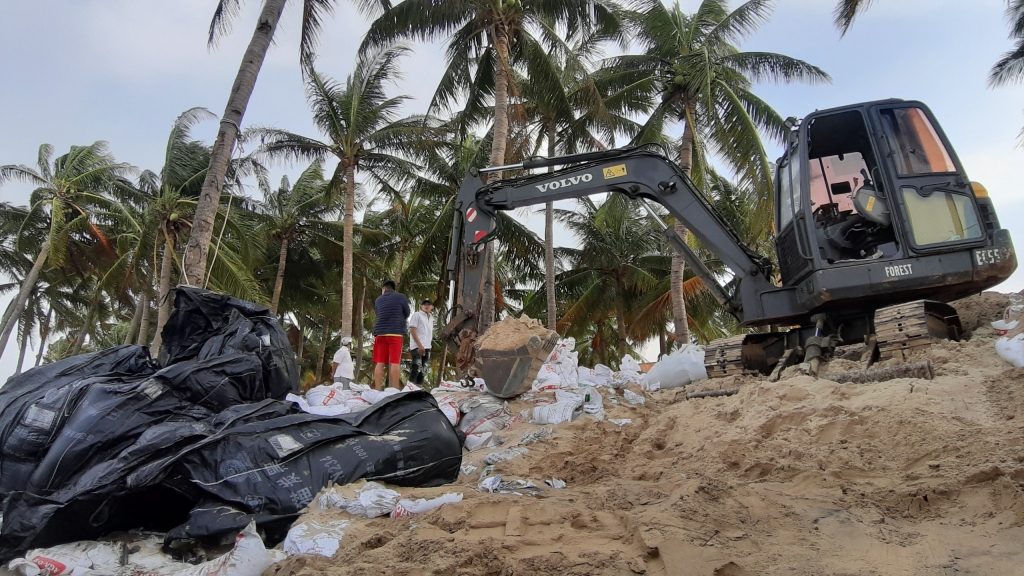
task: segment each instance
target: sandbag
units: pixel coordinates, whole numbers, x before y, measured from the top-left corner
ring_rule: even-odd
[[[16,492],[4,503],[4,520],[0,534],[0,561],[10,559],[31,548],[97,537],[119,530],[138,528],[168,532],[168,540],[213,537],[236,533],[254,520],[274,543],[283,538],[291,522],[320,489],[332,482],[347,483],[363,477],[405,486],[437,486],[458,479],[462,448],[460,438],[429,393],[418,391],[394,395],[360,413],[334,417],[303,413],[292,403],[272,400],[235,406],[203,420],[189,421],[187,416],[150,426],[129,447],[76,473],[59,488],[44,496],[28,492]]]
[[[666,389],[683,386],[708,377],[704,363],[704,351],[700,346],[685,344],[670,354],[662,357],[644,377],[642,384],[644,388],[650,389],[656,383],[660,383],[660,389]]]
[[[283,330],[268,308],[230,296],[190,287],[178,287],[175,291],[174,309],[162,331],[162,346],[159,357],[160,365],[165,367],[186,360],[204,360],[235,353],[252,353],[260,360],[263,370],[263,380],[268,397],[283,400],[288,393],[298,391],[299,373],[294,354]]]
[[[128,345],[115,347],[99,352],[76,356],[35,368],[10,378],[0,390],[0,498],[26,487],[32,473],[60,431],[66,418],[73,410],[84,391],[97,382],[120,381],[154,373],[156,368],[145,347]]]

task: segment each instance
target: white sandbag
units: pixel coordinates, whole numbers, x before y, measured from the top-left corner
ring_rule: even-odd
[[[533,391],[549,391],[561,388],[574,388],[578,382],[578,354],[575,350],[575,341],[572,337],[560,340],[542,366],[532,385]]]
[[[628,385],[633,384],[641,385],[643,379],[643,375],[640,365],[632,356],[627,355],[622,358],[619,371],[613,372],[610,384],[613,388],[623,388]]]
[[[631,405],[644,405],[646,400],[644,396],[640,394],[630,391],[632,390],[624,389],[623,392],[624,399]]]
[[[305,412],[318,415],[331,416],[336,416],[360,411],[367,408],[371,405],[358,395],[351,396],[337,404],[323,405],[313,405],[309,404],[306,398],[289,393],[286,397],[286,400],[295,403]]]
[[[83,541],[41,549],[30,550],[24,558],[12,560],[7,567],[21,576],[66,576],[76,572],[79,576],[89,571],[112,574],[120,567],[124,544],[119,542],[105,542]]]
[[[668,389],[687,385],[693,382],[707,378],[707,374],[704,364],[704,351],[701,346],[686,344],[674,351],[657,362],[645,376],[642,382],[643,387],[650,388],[654,382],[660,383],[660,389]]]
[[[602,364],[597,364],[594,368],[578,367],[578,380],[582,383],[588,383],[599,386],[606,386],[610,383],[612,375],[612,371],[609,367]]]
[[[310,554],[331,557],[337,552],[345,530],[350,524],[350,520],[335,520],[322,522],[311,520],[304,520],[291,527],[283,543],[283,551],[289,556],[304,554]]]
[[[392,512],[390,517],[395,518],[405,516],[412,514],[420,514],[437,508],[445,504],[461,502],[464,496],[460,493],[446,493],[446,494],[429,500],[421,498],[414,501],[407,499],[401,499]]]
[[[440,381],[434,390],[441,390],[459,392],[477,392],[485,390],[485,381],[479,377],[472,379],[466,379],[458,381]]]
[[[362,399],[370,404],[374,404],[392,395],[400,393],[400,390],[391,387],[387,387],[382,391],[371,389],[362,392],[360,395]]]
[[[323,385],[314,387],[305,392],[305,398],[310,406],[322,406],[341,405],[346,400],[359,394],[352,390],[346,390],[342,384],[333,384],[331,385]]]
[[[260,576],[272,565],[287,558],[286,553],[276,550],[268,550],[256,530],[255,522],[248,525],[237,537],[234,548],[228,553],[213,560],[193,566],[182,563],[174,563],[182,568],[168,572],[159,572],[159,576]]]
[[[450,394],[434,395],[434,397],[440,410],[446,415],[453,426],[456,426],[459,422],[461,415],[458,404],[454,395]]]
[[[995,343],[996,352],[1000,357],[1014,366],[1019,368],[1024,367],[1024,334],[1019,334],[1012,338],[1004,337],[998,339]]]
[[[467,434],[464,446],[467,451],[473,451],[484,446],[487,441],[492,437],[493,432],[482,432],[484,433]]]
[[[318,505],[323,509],[340,508],[354,515],[361,515],[371,518],[389,514],[402,495],[398,492],[387,488],[377,482],[365,482],[365,484],[354,483],[343,487],[333,486],[318,498]]]
[[[458,427],[462,431],[467,434],[472,434],[486,432],[493,432],[504,429],[509,425],[511,415],[505,404],[498,406],[487,404],[481,404],[475,408],[471,409],[462,419]]]
[[[553,425],[573,420],[583,412],[581,403],[574,402],[559,402],[535,407],[532,411],[531,423],[536,424],[549,424]]]

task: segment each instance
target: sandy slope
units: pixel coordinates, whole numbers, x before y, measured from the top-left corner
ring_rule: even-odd
[[[842,385],[797,374],[775,383],[753,378],[708,382],[705,387],[741,385],[738,396],[685,401],[680,391],[650,393],[645,407],[607,406],[610,418],[633,418],[633,423],[622,428],[585,417],[556,428],[552,439],[529,446],[530,453],[497,465],[495,472],[513,478],[542,479],[555,476],[568,482],[567,490],[546,490],[542,497],[476,493],[479,472],[462,476],[456,486],[402,491],[417,497],[460,491],[466,500],[417,517],[355,521],[335,558],[296,557],[269,569],[268,574],[519,574],[535,576],[570,574],[798,574],[803,575],[1024,574],[1024,370],[1011,368],[994,354],[992,329],[980,326],[969,342],[939,344],[925,353],[937,370],[934,381],[904,379],[865,385]],[[961,305],[961,311],[976,324],[1002,311],[1006,298],[988,295]],[[520,424],[504,433],[512,446],[536,425]],[[490,450],[469,453],[465,461],[478,463]],[[832,370],[847,369],[853,362],[836,361]],[[343,512],[313,512],[317,515],[349,516]]]

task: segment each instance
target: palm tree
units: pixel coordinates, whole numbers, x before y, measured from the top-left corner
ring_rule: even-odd
[[[1008,0],[1007,17],[1011,25],[1011,39],[1017,40],[1014,47],[1003,55],[992,68],[989,78],[989,86],[994,87],[1010,85],[1024,82],[1024,0]],[[1020,134],[1021,142],[1024,143],[1024,129]]]
[[[213,148],[209,168],[203,183],[201,197],[197,206],[194,225],[185,252],[185,273],[190,285],[202,285],[206,272],[209,247],[214,233],[216,217],[220,206],[220,198],[227,176],[235,143],[239,135],[244,115],[261,67],[273,38],[287,0],[264,0],[253,35],[245,52],[230,93]],[[322,18],[333,11],[334,0],[302,0],[300,61],[304,67],[311,64],[322,24]],[[208,45],[214,47],[219,37],[229,32],[234,18],[238,16],[241,0],[218,0],[210,26]],[[358,8],[368,14],[390,7],[390,0],[355,0]]]
[[[277,315],[284,280],[289,250],[300,246],[304,242],[321,240],[341,243],[335,232],[335,223],[327,220],[338,212],[337,205],[328,193],[328,182],[324,179],[322,161],[316,160],[300,176],[293,187],[284,176],[278,190],[267,195],[256,216],[259,221],[262,235],[280,243],[280,247],[271,302],[271,311]]]
[[[643,55],[630,55],[612,59],[606,79],[609,85],[618,88],[631,87],[639,95],[661,96],[645,126],[635,138],[635,142],[662,142],[664,126],[671,121],[683,123],[683,133],[678,148],[680,167],[700,186],[704,184],[709,167],[707,156],[713,151],[746,181],[756,186],[760,200],[760,212],[769,215],[772,191],[770,167],[759,132],[781,141],[787,129],[778,113],[751,91],[755,81],[789,82],[798,80],[813,83],[831,81],[824,71],[803,61],[776,53],[740,51],[734,44],[750,35],[769,18],[771,10],[771,0],[749,0],[730,13],[726,0],[703,0],[694,14],[686,14],[677,2],[668,8],[658,0],[641,0],[637,19],[638,31],[637,40],[644,49]],[[688,342],[685,302],[682,288],[684,279],[683,260],[675,253],[672,271],[672,304],[677,342]],[[689,233],[677,222],[674,229],[685,241]]]
[[[636,204],[623,195],[614,194],[598,206],[589,198],[579,200],[579,211],[557,210],[556,216],[578,240],[581,248],[564,248],[559,251],[568,262],[568,269],[559,276],[560,284],[572,301],[558,326],[567,333],[577,333],[593,325],[591,316],[605,314],[614,319],[618,353],[620,357],[628,352],[629,320],[632,304],[658,284],[658,269],[664,270],[669,260],[660,253],[663,243],[660,235],[639,212]]]
[[[578,0],[571,2],[551,0],[418,0],[405,0],[384,13],[372,23],[361,48],[363,52],[406,39],[428,40],[445,39],[448,43],[446,58],[448,65],[432,100],[430,110],[449,110],[465,97],[463,120],[469,123],[482,119],[488,112],[487,101],[493,98],[492,129],[493,133],[489,165],[504,165],[509,134],[509,95],[514,91],[513,70],[518,62],[527,67],[527,74],[532,76],[531,56],[545,55],[544,40],[557,36],[556,29],[579,35],[597,25],[606,30],[620,28],[620,10],[613,0]],[[485,267],[482,310],[493,308],[493,258],[487,257]],[[494,318],[489,313],[480,319],[480,332],[485,332]],[[501,178],[501,173],[494,173],[489,179]],[[463,127],[462,136],[469,132]]]
[[[343,286],[341,306],[342,315],[341,326],[343,333],[350,334],[352,330],[353,298],[353,236],[357,173],[365,177],[377,188],[390,188],[410,175],[415,165],[401,156],[411,157],[415,152],[422,129],[422,118],[399,118],[398,111],[408,96],[387,97],[384,84],[393,81],[398,77],[398,58],[408,50],[400,45],[386,49],[369,51],[360,55],[354,71],[342,85],[312,69],[308,70],[307,98],[313,112],[314,122],[325,137],[324,141],[277,129],[260,129],[253,131],[264,139],[261,152],[272,158],[308,161],[335,158],[340,162],[329,183],[332,192],[345,185]]]
[[[522,104],[517,107],[523,117],[520,121],[534,124],[537,129],[535,137],[537,150],[546,143],[548,157],[556,156],[559,152],[572,153],[606,148],[606,143],[613,146],[618,133],[635,133],[639,127],[630,117],[636,110],[628,109],[629,101],[618,98],[616,94],[604,95],[596,83],[592,70],[605,42],[623,39],[616,29],[607,34],[599,29],[585,35],[572,45],[560,43],[560,39],[554,37],[555,50],[549,53],[533,54],[540,46],[530,44],[526,49],[534,75],[529,78],[517,78]],[[553,236],[553,202],[545,204],[545,278],[548,328],[554,330],[557,323]]]
[[[47,231],[39,248],[31,268],[25,277],[13,305],[4,315],[3,326],[0,330],[0,354],[1,356],[45,264],[61,266],[68,256],[68,245],[72,233],[86,233],[97,242],[109,247],[110,241],[93,220],[93,209],[124,210],[106,195],[116,184],[126,184],[124,178],[134,170],[129,165],[116,162],[103,141],[86,146],[72,146],[68,153],[52,161],[53,147],[47,144],[40,145],[36,168],[23,165],[0,165],[0,185],[9,180],[19,180],[36,186],[30,197],[30,206],[24,224],[29,227],[33,221],[43,221]],[[20,240],[16,249],[24,250],[29,247]]]

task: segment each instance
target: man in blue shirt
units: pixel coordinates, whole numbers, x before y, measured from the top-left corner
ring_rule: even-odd
[[[407,332],[407,319],[410,315],[410,307],[406,296],[396,291],[396,283],[390,280],[383,283],[382,295],[375,300],[376,321],[373,332],[374,336],[373,359],[375,363],[374,378],[374,389],[383,390],[384,365],[389,364],[389,385],[394,388],[400,388],[400,363],[405,336]]]

